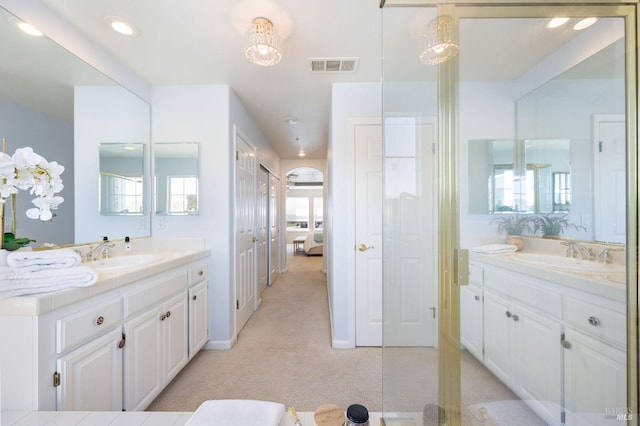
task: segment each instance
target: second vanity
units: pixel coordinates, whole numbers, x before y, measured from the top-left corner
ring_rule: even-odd
[[[547,258],[545,254],[514,253],[510,254],[486,254],[472,253],[470,265],[470,285],[461,288],[461,344],[524,401],[548,424],[583,424],[587,420],[593,424],[605,424],[616,419],[616,410],[623,410],[626,405],[626,291],[623,265],[599,265],[590,261],[567,259],[561,254]]]
[[[208,276],[209,254],[202,241],[178,240],[164,241],[150,239],[135,241],[132,253],[115,252],[113,258],[93,263],[100,279],[93,286],[0,300],[0,396],[2,410],[73,411],[133,411],[144,410],[208,340]]]

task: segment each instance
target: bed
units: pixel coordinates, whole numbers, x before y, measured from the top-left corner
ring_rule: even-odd
[[[323,234],[320,230],[319,232],[309,233],[306,238],[303,244],[303,248],[306,255],[310,256],[314,255],[321,256],[323,255]]]

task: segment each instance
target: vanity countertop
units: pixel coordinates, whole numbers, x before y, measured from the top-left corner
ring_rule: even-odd
[[[4,299],[0,299],[0,315],[23,316],[35,316],[44,314],[68,305],[121,287],[142,279],[209,257],[210,253],[209,249],[201,248],[193,249],[169,250],[153,250],[141,252],[133,252],[133,254],[153,253],[158,255],[158,261],[127,268],[102,272],[98,270],[99,276],[98,281],[90,287],[72,288],[51,292]],[[82,264],[91,267],[91,263]],[[127,256],[127,254],[120,254],[117,256]]]
[[[510,270],[516,272],[532,276],[539,279],[548,281],[568,287],[583,291],[624,303],[626,300],[626,274],[623,272],[607,273],[601,272],[570,272],[557,270],[552,267],[547,267],[540,265],[535,265],[517,260],[518,253],[489,254],[470,252],[470,261],[476,261]]]

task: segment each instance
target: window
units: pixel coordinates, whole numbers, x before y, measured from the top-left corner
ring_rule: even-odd
[[[286,202],[286,211],[287,229],[308,229],[310,220],[309,209],[309,197],[287,197]]]
[[[138,214],[143,212],[142,176],[124,176],[103,173],[101,177],[106,197],[104,197],[106,204],[100,207],[103,214]]]
[[[195,214],[198,210],[198,199],[197,176],[167,176],[168,197],[167,195],[169,205],[168,210],[169,214]]]

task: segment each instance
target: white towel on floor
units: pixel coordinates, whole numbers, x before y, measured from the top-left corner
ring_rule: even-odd
[[[20,250],[11,252],[7,257],[7,264],[11,267],[23,271],[37,271],[45,269],[53,269],[74,267],[81,263],[81,259],[80,255],[71,249],[59,249],[35,251],[22,251]]]
[[[478,246],[471,249],[472,252],[480,253],[493,254],[516,252],[517,250],[517,246],[508,244],[490,244],[488,245]]]
[[[62,269],[51,269],[40,271],[31,272],[27,271],[17,271],[9,267],[0,267],[0,299],[18,296],[43,293],[76,287],[87,287],[96,283],[98,279],[98,274],[91,268],[84,266],[78,266]]]
[[[273,402],[253,400],[208,400],[201,404],[189,419],[185,426],[207,426],[214,425],[237,426],[278,426],[285,409],[283,404]]]

